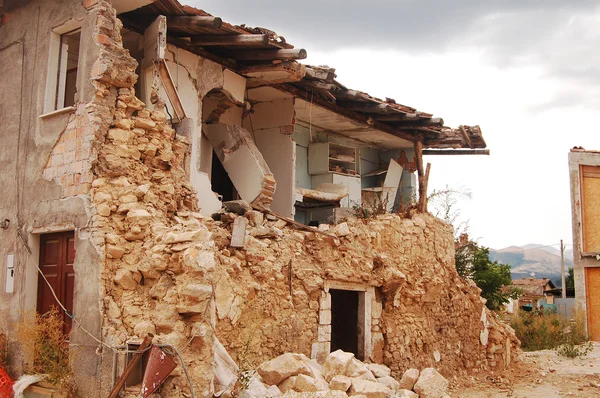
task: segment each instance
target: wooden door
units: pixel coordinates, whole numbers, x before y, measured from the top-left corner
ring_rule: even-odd
[[[73,304],[74,282],[75,277],[73,265],[75,257],[74,238],[74,231],[65,232],[42,235],[40,241],[40,268],[60,301],[71,314],[73,311]],[[38,280],[38,299],[37,308],[38,312],[42,314],[47,312],[54,306],[58,308],[63,317],[63,332],[68,335],[71,331],[72,323],[71,318],[65,314],[56,301],[49,286],[40,274]]]
[[[586,299],[588,326],[588,334],[590,339],[594,341],[600,341],[600,268],[593,268],[589,267],[585,268],[586,290]]]

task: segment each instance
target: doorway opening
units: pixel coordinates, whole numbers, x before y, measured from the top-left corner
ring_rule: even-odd
[[[362,360],[359,350],[359,291],[339,290],[330,289],[331,299],[331,352],[341,349],[346,352],[354,353],[357,358]]]

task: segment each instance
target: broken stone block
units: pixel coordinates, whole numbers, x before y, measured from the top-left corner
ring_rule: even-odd
[[[118,259],[122,258],[126,251],[123,247],[111,244],[107,244],[105,247],[105,251],[108,258]]]
[[[351,378],[359,378],[371,381],[376,382],[377,380],[369,369],[364,363],[360,361],[353,357],[344,375]]]
[[[413,390],[415,384],[419,377],[419,370],[414,368],[411,368],[404,372],[403,376],[401,378],[399,386],[399,389]]]
[[[264,384],[259,381],[256,377],[254,377],[247,388],[240,393],[239,398],[262,398],[267,396],[267,389]]]
[[[152,218],[152,216],[147,210],[143,209],[133,209],[128,212],[126,217],[128,221],[135,223],[142,224],[146,224],[150,222]]]
[[[250,210],[245,213],[245,217],[250,221],[250,225],[254,227],[261,227],[264,221],[264,217],[263,213],[255,210]]]
[[[130,131],[121,129],[119,128],[114,128],[109,130],[108,134],[108,138],[114,141],[121,142],[126,142],[130,139],[131,135]]]
[[[345,222],[339,224],[334,227],[333,232],[336,236],[341,237],[351,234],[347,223]]]
[[[134,332],[138,337],[142,338],[148,335],[148,334],[152,334],[152,335],[156,334],[156,330],[155,325],[148,321],[142,321],[137,324],[136,324],[134,328]]]
[[[271,397],[275,398],[281,396],[281,392],[277,386],[269,386],[266,391],[266,397]]]
[[[341,350],[336,350],[328,355],[323,365],[324,370],[324,374],[325,380],[330,382],[333,377],[337,375],[344,375],[351,363],[353,358],[354,358],[354,354],[352,353],[345,352]]]
[[[288,392],[293,390],[298,376],[291,376],[280,383],[279,383],[278,387],[280,391],[284,394]]]
[[[303,374],[298,375],[295,383],[294,390],[301,392],[308,392],[327,391],[329,388],[326,382],[317,379]]]
[[[312,370],[303,362],[300,354],[286,353],[269,361],[262,363],[257,370],[265,383],[269,385],[279,385],[284,380],[291,376],[295,376],[301,374],[310,375]]]
[[[159,279],[157,283],[150,289],[150,296],[154,299],[163,299],[169,289],[174,286],[172,278],[168,274],[163,274]]]
[[[163,242],[166,244],[172,244],[192,241],[197,242],[208,241],[211,237],[211,233],[204,227],[195,231],[175,232],[168,232],[163,238]]]
[[[446,392],[448,385],[448,381],[438,372],[433,368],[426,368],[421,371],[418,379],[414,386],[413,390],[418,394],[420,398],[442,398]]]
[[[390,368],[384,365],[375,363],[369,363],[371,364],[366,364],[366,365],[375,377],[378,378],[389,376],[391,376],[391,372]]]
[[[125,269],[119,269],[116,274],[114,279],[115,283],[116,283],[124,289],[128,290],[132,290],[137,287],[137,283],[133,277],[133,273],[129,270]]]
[[[369,398],[385,398],[392,393],[391,392],[390,389],[376,382],[361,379],[353,378],[351,386],[348,392],[349,396],[363,395]]]
[[[412,391],[404,389],[399,389],[401,390],[396,391],[395,398],[419,398],[419,395]]]
[[[338,375],[333,377],[329,383],[329,386],[331,390],[337,390],[347,392],[350,387],[352,382],[350,378],[346,376],[340,375]]]
[[[260,226],[262,227],[257,227],[250,230],[249,235],[258,238],[273,238],[282,237],[284,233],[280,230],[274,227],[268,227]]]
[[[391,390],[396,392],[399,388],[399,383],[397,380],[390,376],[384,376],[376,379],[377,382],[387,387]]]

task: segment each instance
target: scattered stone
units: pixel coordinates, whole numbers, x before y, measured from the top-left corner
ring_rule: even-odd
[[[317,379],[300,373],[297,377],[294,387],[294,390],[301,392],[307,392],[326,391],[329,389],[327,383],[323,381]]]
[[[386,377],[387,376],[391,376],[391,372],[390,368],[382,364],[372,363],[368,363],[370,364],[366,364],[367,368],[369,369],[376,378]]]
[[[446,392],[448,385],[448,381],[438,372],[433,368],[426,368],[421,371],[418,379],[414,386],[413,390],[418,394],[420,398],[441,398]]]
[[[121,269],[117,271],[114,279],[116,283],[124,289],[129,290],[133,290],[137,287],[137,283],[133,277],[133,273],[129,270],[125,269]]]
[[[402,389],[397,391],[396,392],[394,398],[419,398],[419,395],[412,391],[404,389]]]
[[[399,383],[397,380],[390,376],[384,376],[376,379],[377,382],[387,387],[391,390],[396,392],[399,388]]]
[[[295,376],[301,374],[310,375],[311,371],[303,361],[299,354],[287,353],[263,363],[256,369],[266,384],[271,385],[279,385],[282,381],[291,376]]]
[[[339,224],[334,227],[333,232],[336,236],[341,237],[351,234],[347,223],[345,222]]]
[[[332,378],[329,384],[330,389],[333,390],[338,390],[346,392],[349,389],[352,382],[350,378],[346,376],[341,375],[337,375]]]
[[[390,389],[376,382],[373,382],[368,380],[353,378],[351,386],[348,392],[348,396],[354,396],[362,394],[368,398],[386,398],[391,393]]]
[[[418,379],[420,373],[418,369],[411,368],[406,371],[405,371],[399,383],[399,389],[412,390],[413,390],[414,386]]]
[[[326,380],[330,382],[333,377],[337,375],[345,375],[355,355],[352,353],[345,352],[341,350],[337,350],[329,354],[326,359],[323,365],[324,371],[323,375]]]

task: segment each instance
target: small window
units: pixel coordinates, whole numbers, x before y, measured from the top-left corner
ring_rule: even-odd
[[[75,105],[75,97],[77,90],[77,79],[79,55],[81,32],[81,28],[69,29],[62,28],[61,31],[52,31],[49,52],[48,70],[44,108],[45,114]]]
[[[58,64],[57,86],[55,104],[55,109],[61,109],[69,106],[73,106],[75,102],[76,86],[79,56],[79,52],[81,29],[77,30],[61,35],[60,40],[60,47],[58,55],[59,59]]]

